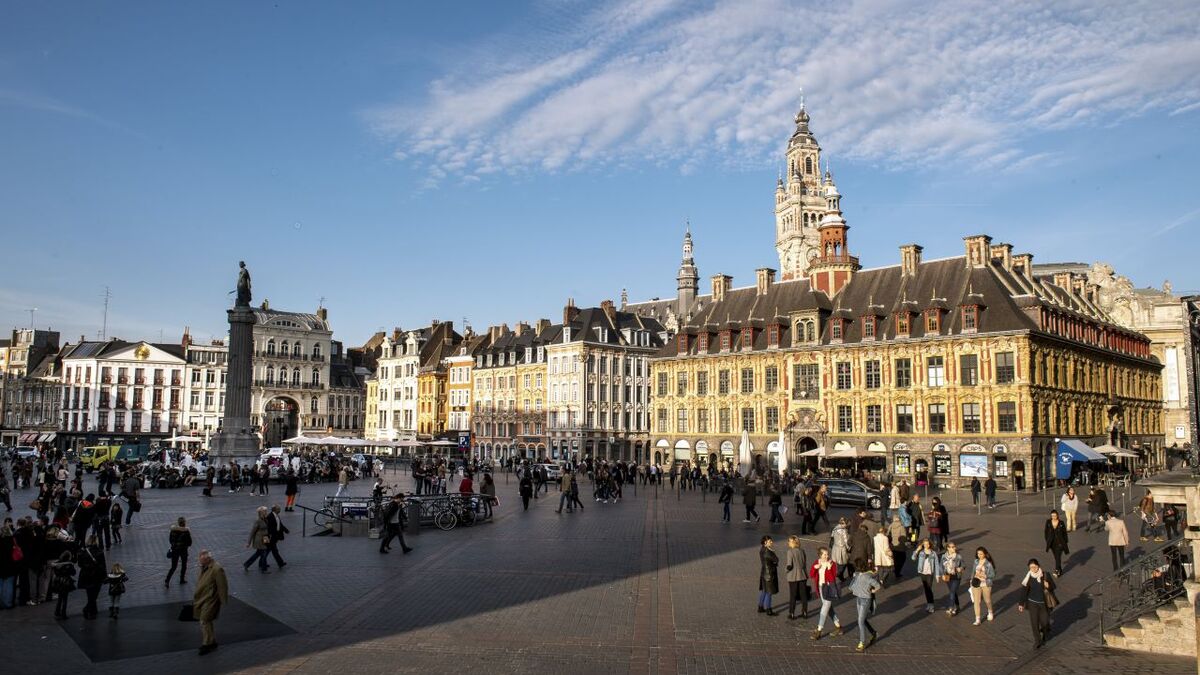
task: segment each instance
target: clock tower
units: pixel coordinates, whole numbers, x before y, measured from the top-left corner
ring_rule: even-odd
[[[786,174],[779,177],[776,187],[776,244],[782,281],[807,277],[810,264],[819,254],[821,238],[817,230],[828,209],[825,193],[826,184],[832,180],[828,171],[823,179],[820,169],[820,147],[809,129],[809,117],[802,98],[799,111],[795,117],[796,128],[786,147]]]

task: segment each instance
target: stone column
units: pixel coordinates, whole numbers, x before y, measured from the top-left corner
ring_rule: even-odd
[[[230,331],[224,416],[222,426],[210,444],[211,452],[210,464],[216,464],[257,459],[260,452],[260,440],[251,425],[251,390],[253,374],[253,327],[256,322],[255,313],[247,306],[240,305],[228,310]]]

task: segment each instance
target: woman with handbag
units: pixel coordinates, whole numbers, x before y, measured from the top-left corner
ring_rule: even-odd
[[[67,602],[69,593],[75,589],[75,579],[76,571],[70,550],[63,550],[55,562],[51,564],[52,579],[50,583],[50,592],[57,596],[56,606],[54,615],[56,619],[67,619]]]
[[[761,540],[760,553],[760,568],[758,612],[773,616],[772,596],[779,591],[778,576],[778,556],[773,549],[773,539],[768,536],[763,536]]]
[[[946,551],[941,557],[942,569],[941,580],[947,584],[948,594],[947,608],[946,613],[951,616],[956,615],[960,609],[958,594],[964,563],[962,557],[957,550],[956,544],[949,542],[946,546]]]
[[[832,550],[831,557],[838,569],[839,581],[841,581],[843,575],[848,575],[848,566],[850,546],[850,540],[847,520],[843,517],[838,520],[837,524],[832,530],[830,538],[831,550]]]
[[[798,536],[794,535],[789,537],[786,555],[786,578],[789,590],[789,621],[798,618],[795,611],[797,600],[801,602],[801,611],[800,618],[807,618],[808,594],[808,588],[806,582],[808,571],[807,559]]]
[[[911,556],[916,563],[917,573],[921,579],[926,603],[925,608],[928,613],[933,613],[935,609],[935,600],[933,592],[933,586],[935,579],[941,578],[942,572],[941,558],[933,548],[932,543],[927,539],[922,539],[918,547]]]
[[[987,609],[987,621],[994,621],[994,614],[991,593],[995,575],[994,561],[985,547],[979,547],[976,551],[976,558],[971,579],[971,586],[969,590],[974,608],[975,616],[974,626],[981,625],[981,614],[984,604]]]
[[[1067,526],[1060,518],[1057,510],[1052,510],[1049,519],[1045,522],[1044,537],[1047,551],[1052,552],[1055,561],[1054,576],[1058,577],[1063,574],[1062,563],[1063,554],[1069,554]]]
[[[1054,593],[1056,585],[1051,576],[1044,574],[1037,559],[1030,559],[1028,563],[1029,571],[1021,583],[1023,587],[1022,598],[1018,605],[1018,611],[1029,614],[1031,627],[1036,648],[1041,648],[1050,635],[1050,612],[1058,603]]]
[[[826,619],[832,617],[834,625],[833,635],[841,635],[842,627],[840,621],[832,607],[832,602],[840,596],[840,590],[838,584],[838,565],[831,557],[829,549],[823,547],[818,550],[818,559],[809,569],[809,578],[813,580],[821,606],[817,627],[812,634],[812,640],[819,640],[823,635],[823,631]]]
[[[178,583],[181,585],[186,583],[186,575],[189,549],[192,544],[192,538],[184,517],[179,517],[176,525],[171,528],[169,535],[169,547],[167,556],[171,561],[171,566],[164,583],[165,587],[169,587],[170,581],[178,566],[180,570]]]
[[[248,571],[249,567],[257,561],[261,573],[265,574],[269,573],[268,556],[270,546],[269,527],[266,521],[268,507],[260,506],[257,510],[257,517],[252,529],[246,547],[254,549],[254,553],[243,564],[244,570]]]

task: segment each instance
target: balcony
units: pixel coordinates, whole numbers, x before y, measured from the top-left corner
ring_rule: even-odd
[[[101,379],[101,383],[106,384],[110,384],[112,383],[112,379],[111,375],[104,375]]]
[[[126,400],[122,399],[118,399],[116,405],[116,409],[127,409],[128,407]]]
[[[124,375],[120,375],[117,379],[117,384],[122,385],[127,385],[129,382],[129,378]]]
[[[134,384],[138,386],[144,386],[146,382],[144,376],[137,376],[134,380]]]
[[[177,377],[173,377],[171,380],[171,386],[176,387],[182,386],[181,383],[181,378]]]
[[[155,386],[164,386],[164,379],[161,375],[154,377],[153,382]]]

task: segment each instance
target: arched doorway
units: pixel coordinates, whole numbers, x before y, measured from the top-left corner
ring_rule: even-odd
[[[812,456],[805,456],[804,453],[815,450],[819,447],[817,442],[811,437],[801,437],[796,443],[795,450],[795,455],[807,470],[814,471],[819,467],[819,458]]]
[[[299,406],[294,400],[284,397],[276,397],[269,401],[264,408],[263,422],[264,430],[264,442],[266,447],[282,447],[282,441],[297,435]]]
[[[1025,463],[1021,460],[1015,460],[1012,464],[1012,472],[1014,488],[1019,491],[1024,490],[1026,478],[1025,470],[1026,472]]]

